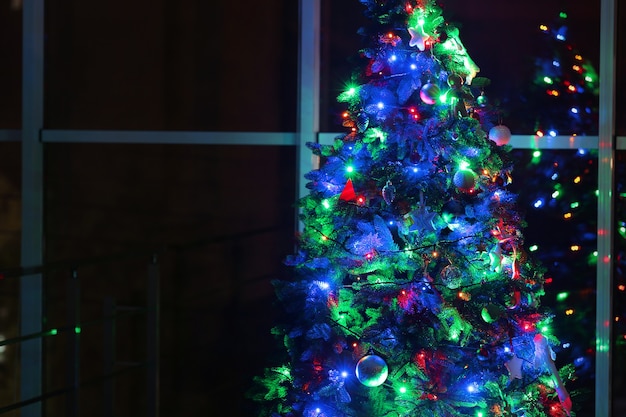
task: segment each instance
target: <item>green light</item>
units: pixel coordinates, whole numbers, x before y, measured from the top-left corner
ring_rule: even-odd
[[[322,204],[324,208],[328,209],[330,208],[330,204],[328,200],[326,200],[326,199],[322,201]]]
[[[405,386],[401,386],[399,389],[399,391],[401,394],[405,394],[407,392],[407,388]]]
[[[557,198],[560,194],[561,193],[557,190],[558,191],[554,191],[552,194],[552,198]]]
[[[549,85],[553,84],[553,80],[549,77],[545,76],[543,80],[546,84],[551,84]]]
[[[574,209],[579,207],[579,202],[574,202],[570,204],[570,206],[573,210]]]
[[[541,151],[537,150],[536,149],[533,153],[533,158],[539,158],[541,155]]]
[[[541,328],[541,332],[544,333],[549,333],[550,328],[548,326],[544,326]]]
[[[482,411],[478,411],[476,414],[476,417],[484,417],[484,413]]]
[[[533,252],[538,250],[538,245],[532,245],[529,247],[529,251]]]
[[[470,165],[469,162],[465,161],[461,161],[459,164],[459,170],[466,170],[468,169]]]
[[[558,294],[557,295],[556,297],[558,301],[563,301],[568,298],[569,294],[568,292],[562,292]]]
[[[77,334],[81,333],[81,327],[77,326],[74,328],[74,332]]]
[[[584,78],[586,82],[590,82],[589,83],[593,82],[593,78],[589,76],[585,76]]]
[[[560,18],[565,19],[569,16],[566,15],[568,14],[564,12],[560,12],[559,15]]]
[[[346,170],[349,174],[350,173],[354,172],[354,167],[350,165],[349,164],[346,168]]]
[[[58,333],[57,329],[52,329],[49,331],[49,335],[56,335]]]
[[[599,195],[599,190],[595,190],[595,193],[594,193],[597,198]]]

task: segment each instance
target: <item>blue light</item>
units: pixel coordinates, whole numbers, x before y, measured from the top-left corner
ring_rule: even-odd
[[[580,155],[586,155],[587,153],[588,152],[584,149],[578,149],[577,153]]]
[[[379,102],[377,105],[378,109],[382,110],[383,108],[384,110],[384,104],[383,102]]]
[[[559,67],[560,67],[560,62],[556,60],[553,60],[552,64],[554,65],[552,66]]]
[[[416,64],[413,64],[413,62],[410,66],[411,71],[412,70],[416,70],[417,68]]]
[[[535,201],[533,205],[535,208],[539,208],[539,207],[543,206],[544,202],[542,199],[539,199]]]
[[[578,114],[579,110],[577,108],[573,107],[569,110],[573,113],[576,114]]]
[[[553,137],[557,136],[558,132],[554,130],[550,130],[549,133],[550,136]]]

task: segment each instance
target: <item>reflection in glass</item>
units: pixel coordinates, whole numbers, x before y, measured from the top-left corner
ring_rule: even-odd
[[[625,415],[626,411],[626,376],[623,371],[626,367],[626,151],[621,151],[616,153],[616,183],[615,214],[614,219],[616,227],[614,251],[615,255],[614,261],[615,265],[613,297],[614,335],[614,353],[612,367],[613,379],[612,383],[614,404],[613,412],[615,416]]]
[[[21,125],[21,73],[22,69],[21,56],[22,23],[21,2],[13,0],[10,2],[7,1],[0,4],[0,55],[2,58],[2,63],[0,66],[0,129],[19,129]]]
[[[516,162],[511,186],[519,195],[519,205],[524,208],[527,227],[524,232],[527,247],[535,250],[534,254],[545,266],[548,279],[542,304],[554,311],[553,331],[562,342],[560,350],[556,351],[558,360],[574,363],[578,377],[572,390],[577,390],[580,395],[572,400],[579,407],[577,415],[594,415],[594,377],[596,271],[597,175],[597,150],[576,150],[513,150]]]
[[[297,2],[290,0],[219,2],[181,2],[164,0],[91,2],[52,0],[46,2],[46,127],[60,129],[188,130],[235,131],[295,131],[297,101],[298,11]]]

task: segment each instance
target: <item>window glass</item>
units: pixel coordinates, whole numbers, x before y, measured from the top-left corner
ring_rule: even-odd
[[[613,408],[613,415],[624,415],[626,411],[626,376],[623,371],[626,367],[626,151],[621,150],[616,155],[616,191],[616,208],[614,218],[617,230],[615,237],[614,257],[615,267],[613,297],[614,333],[614,352],[612,367],[612,393],[614,401]]]
[[[577,407],[577,415],[594,415],[595,366],[594,362],[595,340],[595,324],[597,224],[597,150],[513,150],[516,162],[511,187],[519,195],[518,202],[527,222],[524,234],[526,245],[532,255],[542,262],[546,270],[545,294],[541,304],[554,312],[552,331],[561,341],[560,347],[556,349],[557,364],[574,363],[578,378],[568,388]]]
[[[617,29],[616,68],[615,76],[616,84],[616,107],[617,115],[623,115],[626,111],[626,83],[623,76],[619,76],[626,71],[626,3],[617,1],[616,4],[618,15]],[[616,119],[616,131],[619,136],[626,136],[626,118],[617,116]]]
[[[51,0],[46,3],[46,89],[45,120],[47,128],[86,129],[193,130],[230,131],[295,131],[298,29],[297,2],[285,0],[223,2],[152,0],[127,1],[117,0],[102,2],[71,0]]]
[[[0,5],[0,56],[2,56],[2,65],[0,65],[0,129],[19,129],[21,125],[21,74],[22,66],[21,61],[22,17],[20,0],[11,0],[9,1],[3,1]]]
[[[479,76],[489,78],[492,83],[484,90],[489,102],[498,106],[502,113],[503,122],[516,134],[548,134],[552,131],[558,135],[597,134],[599,35],[599,0],[563,5],[561,1],[551,0],[543,1],[535,0],[516,4],[494,0],[448,0],[443,2],[445,19],[459,26],[461,39],[469,54],[480,68]],[[363,17],[363,9],[358,1],[333,2],[326,0],[322,2],[328,10],[324,13],[322,45],[323,59],[321,112],[323,131],[338,131],[341,127],[337,116],[341,109],[334,104],[334,100],[352,74],[358,51],[364,41],[355,32],[368,21]]]

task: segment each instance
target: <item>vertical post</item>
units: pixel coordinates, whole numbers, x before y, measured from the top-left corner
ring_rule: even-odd
[[[24,268],[42,265],[43,257],[43,194],[42,190],[43,150],[40,140],[40,133],[43,126],[43,76],[44,34],[44,0],[24,0],[22,17],[22,198],[21,264]],[[43,320],[43,282],[42,274],[36,273],[20,278],[20,335],[27,335],[41,332]],[[43,371],[43,343],[41,338],[34,338],[20,343],[20,400],[27,400],[42,395]],[[42,413],[42,404],[38,402],[24,407],[21,411],[21,417],[40,417]]]
[[[159,330],[160,322],[160,282],[159,266],[156,253],[148,266],[147,313],[147,365],[146,369],[147,397],[147,417],[158,417],[160,404],[159,397],[160,393],[159,368],[160,345],[159,340],[160,334]]]
[[[615,140],[615,93],[616,17],[616,0],[601,0],[600,45],[600,61],[599,70],[600,90],[599,97],[598,190],[598,249],[596,305],[596,357],[595,416],[611,416],[612,390],[611,382],[612,376],[612,326],[613,250],[614,168]]]
[[[299,43],[298,111],[297,130],[297,187],[296,194],[298,198],[303,197],[307,192],[304,174],[316,167],[312,154],[306,146],[306,142],[316,142],[319,129],[320,48],[319,46],[320,28],[321,0],[300,0],[299,21],[300,34]],[[302,226],[297,218],[300,213],[296,212],[296,224],[299,230]]]
[[[112,375],[115,365],[116,358],[115,355],[115,325],[116,303],[113,297],[108,296],[104,298],[103,309],[103,315],[104,319],[103,326],[103,374],[105,378],[103,385],[103,417],[113,417],[115,408],[115,379]]]
[[[77,270],[72,270],[68,279],[67,294],[67,324],[68,328],[67,332],[68,336],[67,359],[67,384],[68,388],[66,412],[65,415],[69,417],[79,417],[79,396],[80,374],[80,335],[81,331],[80,324],[80,284],[78,278]]]

